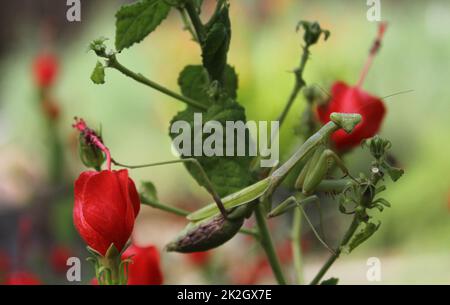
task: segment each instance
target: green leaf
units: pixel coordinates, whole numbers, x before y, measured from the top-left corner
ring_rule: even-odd
[[[350,241],[346,250],[349,253],[353,251],[353,250],[364,242],[369,238],[377,231],[380,226],[381,223],[375,224],[371,222],[370,222],[362,224],[364,227],[359,230],[359,232],[354,235]]]
[[[211,105],[211,98],[208,94],[208,89],[210,88],[211,84],[208,73],[204,67],[199,65],[187,65],[180,74],[178,81],[182,94],[197,101],[204,102],[205,105]],[[238,81],[238,77],[233,67],[227,65],[225,69],[224,80],[222,91],[230,97],[234,99],[237,97]]]
[[[254,182],[250,170],[251,157],[238,157],[212,156],[210,157],[202,156],[196,158],[205,170],[215,189],[221,197],[238,191],[242,188],[251,184]],[[225,121],[236,121],[241,120],[245,122],[245,114],[241,106],[234,102],[230,104],[221,105],[215,105],[203,113],[203,122],[210,120],[217,120],[221,125],[225,126]],[[178,113],[172,120],[171,124],[176,121],[183,120],[190,123],[191,127],[191,151],[190,156],[181,156],[186,157],[193,156],[194,145],[193,140],[193,116],[195,111],[191,106],[186,109]],[[201,186],[205,186],[206,184],[197,167],[189,163],[184,165]],[[173,139],[178,134],[170,134]],[[204,135],[203,140],[208,136]]]
[[[392,180],[392,181],[396,182],[397,180],[401,178],[404,173],[404,170],[399,168],[394,167],[390,165],[386,162],[385,161],[382,165],[382,166],[386,171]]]
[[[97,63],[91,75],[91,80],[96,84],[104,84],[105,82],[105,73],[103,64],[101,62],[97,61]]]
[[[144,200],[151,203],[158,203],[157,191],[156,188],[152,182],[148,181],[142,183],[141,193],[141,197],[143,197],[147,200]]]
[[[387,200],[383,198],[380,198],[378,199],[374,202],[379,203],[387,207],[391,207],[391,205]]]
[[[213,24],[208,27],[205,40],[202,44],[202,51],[203,65],[207,70],[212,80],[216,80],[223,84],[224,80],[224,72],[227,61],[227,54],[229,49],[231,38],[231,29],[229,17],[228,6],[224,6],[220,11],[219,16]]]
[[[237,77],[233,68],[229,67],[226,69],[227,73],[227,81],[224,88],[221,89],[223,94],[219,94],[218,100],[213,99],[206,94],[202,89],[208,87],[209,83],[206,84],[202,83],[206,80],[203,67],[197,66],[189,66],[184,69],[179,78],[179,83],[183,93],[188,96],[194,96],[199,97],[201,101],[207,100],[208,109],[202,112],[203,116],[203,122],[210,121],[217,121],[223,126],[229,121],[239,121],[246,122],[245,110],[233,99],[227,96],[236,96],[237,82]],[[224,196],[238,191],[254,182],[254,180],[249,169],[252,158],[247,156],[243,157],[226,157],[214,156],[210,157],[202,156],[196,158],[205,170],[213,185],[220,196]],[[171,124],[176,121],[185,121],[189,123],[191,127],[191,154],[181,157],[189,157],[194,155],[193,135],[194,113],[201,111],[192,107],[187,107],[186,109],[178,113],[172,120]],[[196,167],[191,164],[185,164],[187,169],[200,185],[205,186],[205,182]],[[175,138],[178,134],[171,134],[171,138]],[[204,135],[203,140],[207,138],[210,135]],[[224,147],[227,142],[224,140]]]
[[[209,105],[210,103],[207,93],[208,88],[210,84],[209,77],[207,72],[202,66],[198,65],[187,65],[180,74],[178,79],[178,83],[181,89],[182,94],[197,101],[204,102],[205,105]]]
[[[116,30],[115,45],[117,50],[120,51],[131,46],[132,45],[141,41],[148,35],[157,28],[157,27],[167,16],[171,8],[168,2],[160,0],[143,0],[132,4],[121,7],[116,14]]]
[[[337,285],[339,281],[339,279],[337,278],[331,277],[333,278],[330,278],[321,282],[320,285]]]
[[[228,94],[230,98],[236,99],[237,97],[238,83],[238,76],[233,66],[228,65],[225,67],[224,84],[224,89]]]

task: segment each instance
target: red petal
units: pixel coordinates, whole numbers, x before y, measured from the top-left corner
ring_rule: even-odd
[[[140,207],[140,203],[139,196],[133,182],[128,175],[128,170],[124,169],[116,172],[120,180],[120,184],[122,188],[122,193],[126,201],[127,208],[124,217],[126,227],[130,229],[130,235],[134,226],[135,218],[137,217]]]
[[[86,220],[83,213],[84,195],[87,182],[91,177],[98,173],[94,171],[84,171],[75,182],[74,195],[75,193],[75,202],[74,206],[73,215],[74,224],[81,237],[83,238],[87,245],[96,250],[102,254],[105,254],[107,249],[110,245],[104,246],[107,242],[97,231],[92,228]]]
[[[128,186],[128,174],[126,170],[117,172],[105,170],[90,178],[85,186],[83,210],[83,214],[86,220],[94,230],[98,232],[109,244],[99,245],[103,248],[106,247],[105,252],[111,243],[115,243],[114,244],[120,252],[132,233],[134,222],[134,213],[129,203]],[[122,183],[125,179],[126,183]]]
[[[128,274],[128,285],[161,285],[163,282],[163,275],[160,266],[160,258],[159,253],[156,247],[152,246],[144,247],[140,247],[136,245],[131,245],[124,253],[122,257],[125,259],[130,257],[133,262],[129,265]]]
[[[140,198],[135,185],[133,181],[129,177],[128,182],[128,186],[130,199],[132,203],[134,211],[135,216],[136,218],[140,210]]]

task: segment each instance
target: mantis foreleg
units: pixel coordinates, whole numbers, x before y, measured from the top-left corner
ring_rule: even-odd
[[[338,166],[345,175],[349,175],[348,171],[342,160],[332,150],[328,149],[324,149],[322,150],[318,149],[311,160],[310,159],[305,170],[301,172],[298,179],[297,179],[295,187],[302,190],[303,194],[309,195],[314,192],[316,188],[320,183],[326,176],[331,167],[335,164]]]

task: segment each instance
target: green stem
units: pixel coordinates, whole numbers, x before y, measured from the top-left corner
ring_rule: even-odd
[[[186,1],[185,6],[186,11],[189,16],[190,19],[195,31],[199,42],[201,43],[204,41],[206,34],[204,26],[199,16],[194,4],[192,0],[188,0],[190,1]]]
[[[279,123],[279,129],[281,128],[299,93],[306,84],[303,78],[303,74],[307,61],[309,57],[309,49],[310,45],[306,45],[303,49],[303,52],[300,63],[300,66],[294,70],[295,78],[295,83],[290,95],[282,111],[277,120]],[[278,135],[272,134],[269,138],[268,148],[270,148],[274,139]],[[262,156],[258,156],[258,163]]]
[[[334,255],[333,253],[321,268],[317,274],[311,282],[310,285],[317,285],[325,274],[333,264],[339,257],[341,253],[342,249],[350,240],[356,231],[360,223],[357,215],[355,215],[350,226],[344,236],[340,244],[337,249],[336,248]]]
[[[171,213],[175,215],[184,217],[191,213],[185,210],[170,206],[164,204],[158,201],[152,200],[148,200],[144,197],[141,198],[141,203],[152,207],[161,210]]]
[[[281,265],[271,239],[267,224],[264,213],[264,202],[262,202],[256,207],[254,212],[259,233],[260,237],[260,242],[265,252],[268,259],[273,272],[278,284],[283,285],[287,284],[282,271]]]
[[[287,116],[287,115],[291,108],[298,95],[301,90],[306,84],[303,78],[303,74],[307,61],[309,57],[309,45],[306,45],[303,49],[303,53],[301,59],[300,66],[294,70],[295,78],[295,83],[290,95],[285,106],[282,111],[278,118],[280,128]]]
[[[55,121],[51,119],[47,119],[47,123],[49,142],[49,149],[50,147],[49,156],[49,170],[50,178],[52,183],[59,183],[63,177],[64,169],[63,151],[63,147],[58,133],[58,129]]]
[[[197,42],[198,44],[199,40],[198,37],[195,31],[192,27],[186,12],[186,9],[184,8],[179,8],[178,10],[182,19],[184,25],[184,29],[188,31],[192,36],[193,41]]]
[[[204,110],[207,110],[207,108],[204,104],[187,97],[181,95],[157,83],[152,81],[145,77],[141,74],[134,72],[122,65],[117,59],[115,55],[105,56],[108,60],[108,67],[114,68],[122,73],[138,82],[148,86],[169,96],[185,103],[188,105]]]
[[[293,218],[293,222],[291,234],[291,241],[293,256],[294,268],[295,272],[296,284],[302,284],[303,280],[303,268],[302,259],[301,236],[301,229],[302,215],[300,209],[296,208],[294,212]]]

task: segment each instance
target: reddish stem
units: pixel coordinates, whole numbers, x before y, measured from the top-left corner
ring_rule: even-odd
[[[356,87],[360,88],[364,82],[365,79],[376,55],[380,49],[382,40],[387,27],[387,22],[383,22],[379,24],[378,34],[373,44],[368,57],[361,73],[360,76],[359,80],[356,86]]]
[[[111,171],[111,155],[109,150],[103,143],[101,139],[95,132],[95,131],[89,128],[83,119],[79,119],[75,117],[75,124],[71,125],[76,129],[79,130],[81,133],[85,138],[87,143],[91,143],[97,147],[106,155],[106,159],[107,169]]]

